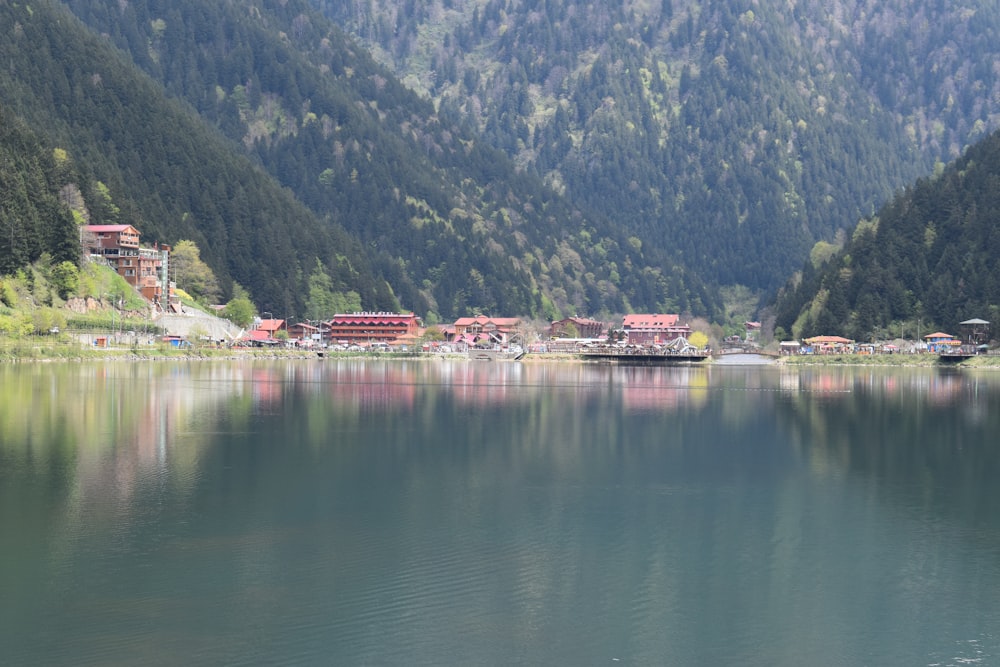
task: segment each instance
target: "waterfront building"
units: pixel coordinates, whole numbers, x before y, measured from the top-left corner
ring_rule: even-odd
[[[421,320],[413,313],[369,312],[359,312],[347,314],[337,314],[330,320],[324,323],[325,335],[328,341],[337,344],[348,344],[369,345],[373,343],[391,343],[401,336],[418,336],[421,328]]]
[[[550,338],[561,338],[566,337],[575,329],[575,334],[570,337],[576,338],[593,339],[600,338],[604,335],[606,335],[607,327],[606,323],[592,319],[577,317],[569,317],[551,323],[549,332]]]
[[[287,329],[290,339],[301,341],[313,341],[318,343],[321,340],[320,327],[304,322],[300,322],[295,324],[289,325]]]
[[[950,350],[954,347],[959,347],[962,343],[954,335],[942,332],[937,332],[928,334],[924,337],[928,351],[933,353],[937,353]]]
[[[688,338],[692,332],[691,327],[680,322],[679,315],[675,314],[630,314],[623,317],[623,329],[627,337],[627,342],[631,344],[644,345],[664,344],[679,338]]]
[[[470,345],[496,345],[505,346],[510,343],[521,323],[520,318],[501,318],[478,315],[480,316],[459,318],[454,324],[454,331],[450,341]]]

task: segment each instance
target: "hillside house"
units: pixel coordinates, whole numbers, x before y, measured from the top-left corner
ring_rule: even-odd
[[[81,228],[81,243],[86,253],[102,259],[109,265],[129,284],[142,294],[148,301],[166,308],[168,299],[164,299],[164,286],[169,285],[168,273],[170,246],[155,244],[152,248],[140,246],[140,233],[133,225],[122,225],[87,225]]]

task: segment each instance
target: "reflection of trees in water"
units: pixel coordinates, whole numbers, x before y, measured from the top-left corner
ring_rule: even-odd
[[[1000,449],[996,445],[996,434],[1000,432],[1000,378],[984,373],[916,371],[912,373],[850,370],[825,373],[818,370],[802,383],[808,386],[847,386],[848,393],[831,394],[802,392],[779,406],[778,416],[783,428],[789,429],[794,443],[810,461],[811,469],[819,475],[855,473],[880,483],[875,488],[901,492],[920,507],[936,509],[950,516],[974,523],[996,509],[1000,498],[995,482],[1000,475]]]

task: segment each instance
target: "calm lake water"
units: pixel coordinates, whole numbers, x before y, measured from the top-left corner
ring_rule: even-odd
[[[482,665],[1000,665],[1000,372],[753,367],[623,368],[579,364],[329,361],[6,365],[0,373],[0,665]]]

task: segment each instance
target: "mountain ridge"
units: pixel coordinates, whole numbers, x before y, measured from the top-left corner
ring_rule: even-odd
[[[565,313],[623,312],[637,306],[710,313],[717,309],[715,297],[662,254],[650,255],[606,221],[582,213],[527,174],[517,174],[502,155],[436,118],[429,104],[399,86],[360,51],[302,3],[108,3],[79,1],[67,4],[101,36],[131,58],[163,76],[159,84],[198,111],[308,208],[314,217],[353,238],[338,237],[337,248],[354,248],[346,259],[334,247],[324,261],[339,270],[339,283],[350,288],[355,267],[371,266],[363,293],[365,306],[384,310],[396,303],[436,318],[474,310],[552,317]],[[286,261],[281,266],[296,267],[278,278],[290,286],[301,285],[308,260]],[[301,312],[301,301],[286,290],[269,310]],[[243,283],[254,273],[244,262],[236,271]],[[216,247],[205,256],[215,266],[224,248]],[[294,39],[311,43],[314,49],[292,48]],[[219,199],[231,200],[232,192],[218,191]]]
[[[679,262],[714,285],[738,283],[769,292],[798,268],[815,241],[830,241],[888,200],[894,191],[929,173],[1000,124],[1000,77],[990,64],[1000,59],[1000,8],[985,2],[931,3],[917,7],[901,1],[837,0],[833,2],[743,3],[666,0],[658,3],[619,1],[587,6],[566,0],[442,0],[419,5],[399,0],[350,3],[311,1],[368,45],[408,83],[482,131],[488,140],[565,190],[575,201],[612,216],[648,245],[677,249]]]
[[[1000,322],[1000,130],[969,148],[962,157],[942,169],[939,175],[919,180],[901,192],[870,218],[858,225],[842,249],[826,260],[807,265],[797,281],[788,285],[778,298],[775,310],[777,327],[788,335],[801,336],[840,333],[861,341],[890,338],[897,332],[952,330],[962,321],[976,317],[995,323]]]

